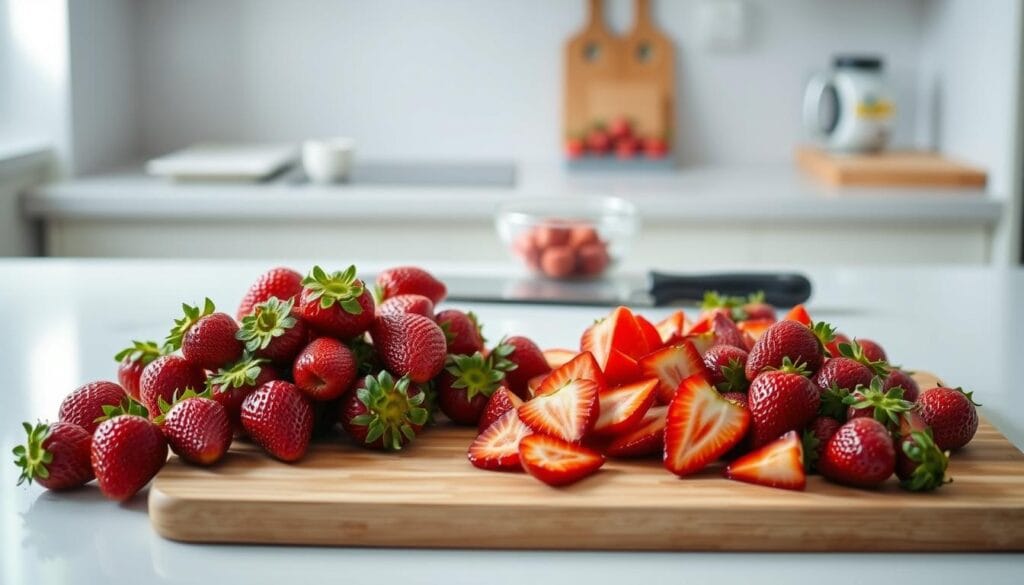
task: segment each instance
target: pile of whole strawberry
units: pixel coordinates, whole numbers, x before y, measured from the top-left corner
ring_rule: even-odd
[[[723,458],[726,478],[785,489],[805,489],[807,472],[816,471],[832,482],[873,489],[895,473],[906,490],[923,491],[938,488],[947,481],[948,452],[967,445],[978,428],[978,416],[970,393],[944,387],[921,390],[908,373],[889,363],[880,345],[867,339],[851,340],[824,323],[814,323],[801,305],[777,322],[774,310],[759,298],[723,298],[709,292],[699,318],[692,324],[681,310],[656,324],[622,306],[583,332],[580,350],[547,350],[544,355],[555,370],[528,381],[531,398],[523,403],[514,393],[499,389],[493,394],[467,456],[474,465],[489,470],[523,469],[552,486],[574,482],[600,469],[606,457],[643,457],[660,455],[667,470],[679,476],[688,476]]]
[[[661,159],[666,157],[669,148],[666,138],[658,136],[642,136],[638,134],[631,120],[625,116],[616,116],[608,126],[600,121],[593,123],[585,132],[567,138],[564,145],[566,155],[571,159],[586,157],[601,157],[613,154],[619,159],[627,160],[638,158],[642,156],[651,159]]]

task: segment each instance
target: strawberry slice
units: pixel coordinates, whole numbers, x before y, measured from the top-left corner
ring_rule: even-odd
[[[535,432],[557,437],[570,442],[579,442],[584,438],[599,415],[598,392],[598,385],[590,380],[578,379],[571,381],[549,393],[537,396],[519,407],[518,412],[521,420]]]
[[[480,434],[476,438],[470,445],[467,455],[470,462],[478,468],[492,470],[515,469],[520,468],[519,443],[523,438],[532,434],[532,430],[520,420],[516,410],[505,413]]]
[[[604,378],[607,385],[618,385],[627,384],[638,380],[641,376],[641,369],[637,360],[627,355],[622,351],[613,348],[603,369]]]
[[[714,332],[713,329],[712,319],[713,315],[703,317],[693,324],[685,333],[685,335],[700,335]]]
[[[709,375],[700,353],[690,341],[685,340],[679,344],[663,348],[643,357],[639,363],[641,374],[644,378],[656,378],[659,382],[657,392],[657,397],[660,404],[668,404],[679,385],[685,379],[696,374]]]
[[[542,374],[531,378],[527,382],[527,388],[529,393],[529,397],[533,398],[532,397],[537,395],[537,392],[543,382],[548,376],[548,374]]]
[[[666,424],[667,406],[652,406],[645,414],[635,428],[611,441],[605,450],[608,455],[616,457],[640,457],[661,452],[663,445],[664,431]]]
[[[530,435],[522,440],[519,445],[519,455],[522,466],[530,475],[551,486],[562,486],[574,483],[596,472],[604,463],[604,456],[596,451],[552,437],[543,435]]]
[[[660,334],[654,324],[640,314],[634,314],[634,318],[637,326],[644,341],[644,351],[636,357],[641,357],[663,346]]]
[[[617,350],[623,354],[636,360],[647,352],[647,342],[634,315],[628,308],[621,306],[613,310],[609,316],[597,322],[586,330],[581,338],[581,351],[590,351],[603,371],[606,371],[606,365],[613,350]]]
[[[552,370],[562,366],[576,356],[577,352],[569,349],[557,348],[543,350],[542,353],[548,365]]]
[[[600,389],[606,386],[605,379],[593,355],[587,351],[577,355],[572,359],[547,375],[534,392],[534,397],[550,393],[565,385],[572,380],[589,380],[595,382]]]
[[[778,439],[733,461],[725,470],[725,476],[730,479],[776,488],[795,490],[804,490],[806,483],[802,442],[796,431],[789,431]]]
[[[729,451],[742,440],[749,426],[750,414],[746,409],[721,397],[702,374],[698,374],[684,379],[669,405],[664,440],[664,465],[670,471],[682,477],[700,470]]]
[[[753,341],[757,341],[771,325],[776,322],[772,319],[753,319],[751,320],[742,321],[737,324],[737,327]]]
[[[598,396],[600,414],[593,428],[594,434],[618,435],[630,430],[640,422],[653,403],[658,382],[656,379],[646,379],[639,382],[610,389],[600,392]]]
[[[812,320],[804,305],[802,304],[798,304],[791,309],[782,320],[796,321],[809,327],[812,325]]]
[[[654,325],[659,333],[663,345],[666,345],[682,338],[684,332],[690,325],[683,311],[677,310],[661,321]]]
[[[486,404],[478,425],[478,431],[483,432],[501,416],[511,410],[515,410],[523,404],[523,400],[505,386],[500,386],[491,396]]]

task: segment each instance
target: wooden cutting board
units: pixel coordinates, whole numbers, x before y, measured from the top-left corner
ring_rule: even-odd
[[[831,484],[816,476],[809,478],[806,493],[777,490],[722,479],[720,464],[684,480],[670,475],[657,460],[610,460],[599,473],[565,489],[549,488],[523,473],[478,471],[466,460],[466,449],[475,434],[468,428],[440,427],[427,431],[407,450],[393,455],[367,451],[345,443],[317,444],[299,464],[286,464],[269,459],[251,445],[236,443],[224,461],[210,470],[189,466],[172,457],[150,488],[149,512],[157,533],[180,541],[443,548],[758,551],[1024,551],[1024,456],[991,425],[983,422],[973,443],[953,456],[950,472],[955,482],[929,494],[912,494],[900,490],[894,478],[880,491],[865,491]],[[935,377],[921,376],[922,385],[931,385]]]
[[[894,151],[875,154],[835,154],[813,147],[799,147],[796,152],[797,163],[803,170],[824,183],[835,186],[897,187],[938,187],[961,188],[969,187],[984,188],[988,177],[984,171],[946,158],[936,153],[916,151]]]

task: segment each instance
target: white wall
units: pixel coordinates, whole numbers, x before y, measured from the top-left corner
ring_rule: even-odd
[[[136,37],[140,53],[136,63],[141,102],[139,114],[141,146],[147,154],[160,153],[202,139],[297,140],[307,136],[344,134],[356,137],[362,154],[373,157],[550,159],[560,155],[561,51],[564,40],[582,25],[584,0],[448,0],[441,2],[326,0],[140,0]],[[709,53],[698,46],[695,22],[699,0],[655,1],[655,15],[661,27],[677,41],[679,134],[683,161],[688,164],[788,161],[800,137],[799,106],[804,80],[838,51],[882,52],[896,81],[903,116],[896,137],[903,144],[914,139],[916,75],[926,0],[751,0],[751,48],[735,54]],[[623,31],[631,19],[631,3],[619,0],[610,5],[613,26]]]

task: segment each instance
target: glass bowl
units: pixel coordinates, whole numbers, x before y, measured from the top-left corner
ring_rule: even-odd
[[[569,196],[551,198],[521,199],[507,202],[499,207],[495,222],[497,232],[512,256],[533,272],[554,279],[584,279],[600,277],[626,256],[639,225],[635,206],[624,199],[606,196]]]

